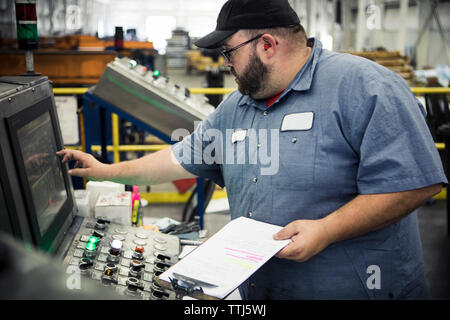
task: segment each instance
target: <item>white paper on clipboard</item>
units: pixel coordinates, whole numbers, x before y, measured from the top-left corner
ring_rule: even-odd
[[[240,217],[230,222],[205,242],[163,273],[159,278],[170,283],[170,279],[180,275],[190,279],[195,279],[200,283],[205,294],[216,298],[223,299],[234,290],[280,250],[288,244],[291,240],[274,240],[273,235],[283,228],[282,227],[243,217]]]

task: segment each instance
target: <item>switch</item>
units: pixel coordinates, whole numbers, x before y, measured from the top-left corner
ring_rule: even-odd
[[[133,260],[134,259],[142,260],[144,258],[143,254],[144,252],[144,247],[142,246],[136,246],[132,256]]]
[[[141,261],[137,260],[132,260],[130,264],[131,267],[130,270],[129,274],[131,277],[140,278],[141,276],[142,271],[145,266]]]
[[[105,219],[99,218],[97,220],[94,228],[97,230],[104,230],[106,228],[106,224],[110,223],[110,221]]]
[[[85,257],[85,258],[80,259],[79,263],[79,267],[81,271],[85,271],[87,270],[93,266],[93,262],[91,258],[89,258]]]
[[[137,66],[137,62],[134,60],[130,60],[129,63],[129,68],[132,69],[136,67]]]
[[[113,240],[111,243],[111,248],[109,252],[111,254],[117,256],[120,254],[122,247],[123,244],[122,241],[118,240]]]
[[[141,284],[137,278],[131,277],[127,279],[126,284],[127,282],[127,287],[128,291],[132,293],[136,293],[138,289],[143,290],[144,288],[142,284]]]
[[[100,230],[104,230],[106,228],[106,224],[103,222],[97,221],[95,227],[95,229]]]
[[[96,237],[96,238],[100,239],[104,237],[104,233],[99,231],[95,231],[95,229],[92,234],[92,237]]]
[[[94,257],[96,254],[97,248],[96,244],[89,242],[87,242],[86,246],[85,244],[84,256],[87,257]]]

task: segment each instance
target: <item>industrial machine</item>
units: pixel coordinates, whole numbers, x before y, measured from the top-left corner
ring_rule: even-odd
[[[103,219],[93,219],[86,218],[81,225],[64,259],[64,264],[77,267],[84,278],[94,281],[100,281],[103,285],[108,286],[119,294],[147,300],[158,300],[175,299],[175,293],[158,285],[154,280],[158,276],[178,260],[178,255],[180,251],[179,239],[174,236],[134,227],[115,224]]]
[[[174,299],[174,292],[161,288],[154,282],[153,278],[177,261],[180,248],[178,237],[130,226],[115,224],[105,219],[83,218],[77,215],[71,180],[67,172],[67,166],[62,164],[55,152],[63,148],[62,138],[55,107],[51,84],[46,76],[23,76],[21,77],[0,77],[0,231],[11,235],[20,240],[28,248],[37,248],[63,260],[63,265],[76,269],[85,281],[96,281],[120,294],[139,299]]]
[[[189,133],[193,131],[195,122],[204,120],[215,108],[207,102],[207,97],[196,95],[191,95],[188,89],[171,82],[168,77],[161,76],[157,70],[152,71],[125,56],[124,58],[116,58],[113,62],[109,63],[98,83],[92,93],[102,99],[143,122],[169,137],[170,137],[175,129],[187,129]]]

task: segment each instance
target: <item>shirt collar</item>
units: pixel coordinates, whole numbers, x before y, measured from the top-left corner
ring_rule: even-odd
[[[305,64],[295,77],[284,91],[280,98],[287,94],[291,90],[301,91],[305,91],[309,90],[311,86],[315,68],[319,59],[320,55],[322,51],[322,43],[318,39],[314,38],[310,38],[307,40],[308,44],[312,43],[312,49],[311,54],[309,58]],[[242,106],[247,105],[256,107],[265,108],[265,101],[257,101],[253,99],[246,95],[242,95],[238,102],[238,106]]]

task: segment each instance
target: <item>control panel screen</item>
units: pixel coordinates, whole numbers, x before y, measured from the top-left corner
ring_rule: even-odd
[[[45,233],[54,220],[67,198],[67,197],[61,165],[56,155],[56,143],[50,115],[48,111],[21,127],[17,132],[20,148],[24,162],[27,178],[31,191],[31,195],[35,209],[41,236]]]

